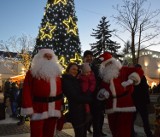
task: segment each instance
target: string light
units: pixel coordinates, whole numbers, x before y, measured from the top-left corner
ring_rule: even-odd
[[[61,2],[62,3],[65,5],[67,4],[67,0],[54,0],[54,3],[55,5]]]
[[[75,52],[75,57],[70,59],[70,62],[77,62],[78,64],[82,64],[82,60],[80,56],[76,53]]]
[[[73,21],[71,17],[71,15],[68,20],[64,20],[63,22],[67,27],[67,33],[73,32],[72,33],[75,35],[77,35],[77,26]]]

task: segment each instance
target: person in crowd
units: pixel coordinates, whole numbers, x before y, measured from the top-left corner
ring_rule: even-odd
[[[105,105],[105,101],[97,100],[97,97],[96,97],[98,90],[99,92],[99,87],[101,82],[101,78],[99,76],[99,65],[101,61],[97,58],[94,58],[92,51],[88,50],[86,50],[83,55],[83,62],[85,63],[89,63],[90,66],[92,71],[93,71],[96,79],[96,85],[95,90],[92,95],[93,96],[93,100],[92,104],[90,104],[92,119],[90,122],[90,126],[88,126],[88,132],[91,133],[92,133],[91,129],[91,125],[93,125],[93,137],[97,137],[106,136],[108,135],[102,132],[104,131],[102,130],[104,122]]]
[[[18,114],[19,122],[17,122],[17,125],[22,125],[26,122],[25,121],[26,116],[21,115],[22,99],[22,92],[23,86],[23,82],[21,82],[19,86],[19,93],[17,99],[17,104]]]
[[[7,79],[4,85],[4,105],[6,108],[7,99],[10,99],[10,95],[11,85],[10,79]]]
[[[94,90],[95,92],[96,81],[93,71],[92,71],[90,66],[89,63],[83,63],[81,67],[81,74],[79,76],[80,81],[83,93],[84,92],[91,92],[93,95]],[[90,129],[90,123],[92,122],[91,117],[90,105],[88,104],[86,104],[86,120],[88,123],[88,128],[87,128],[89,132],[91,132]]]
[[[53,137],[55,133],[56,125],[57,121],[61,116],[61,110],[63,98],[61,87],[61,82],[60,75],[61,77],[62,68],[58,61],[57,57],[51,49],[40,49],[33,59],[29,70],[26,74],[25,79],[23,84],[22,99],[22,103],[21,114],[24,115],[30,116],[30,121],[31,137]]]
[[[66,74],[65,72],[62,76],[62,89],[65,96],[67,97],[68,103],[69,114],[67,115],[70,117],[70,121],[73,127],[75,135],[75,137],[85,137],[87,136],[87,132],[86,125],[87,127],[86,120],[85,104],[88,103],[89,103],[93,100],[92,99],[89,92],[86,93],[82,92],[80,82],[78,78],[77,78],[79,71],[79,66],[75,63],[70,63],[66,69]]]
[[[134,86],[134,91],[132,95],[135,107],[136,107],[136,112],[134,116],[134,122],[136,119],[137,113],[139,113],[142,119],[144,130],[147,137],[153,137],[151,130],[150,131],[149,119],[148,106],[150,102],[149,91],[149,84],[148,86],[146,78],[143,74],[143,78],[142,76],[141,81],[139,85]],[[134,125],[133,128],[132,137],[135,137],[136,136],[136,132],[134,130]],[[142,68],[140,64],[136,64],[135,67],[140,68]]]
[[[100,100],[106,100],[106,111],[108,118],[109,127],[111,131],[113,137],[131,137],[131,133],[133,125],[133,115],[136,110],[132,99],[132,95],[134,87],[133,85],[138,85],[140,82],[141,78],[143,75],[143,71],[141,68],[129,67],[122,67],[121,63],[113,57],[112,56],[109,52],[106,52],[101,55],[100,55],[99,59],[103,62],[100,65],[100,70],[99,68],[100,75],[102,79],[99,92],[98,91],[97,98]]]
[[[19,92],[19,88],[16,82],[13,82],[11,85],[10,95],[10,99],[11,109],[12,113],[10,117],[17,118],[17,113],[18,115],[17,110],[17,99]]]

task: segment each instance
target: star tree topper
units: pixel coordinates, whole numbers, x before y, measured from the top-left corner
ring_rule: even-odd
[[[54,3],[55,5],[61,2],[62,3],[65,5],[67,4],[67,0],[54,0]]]

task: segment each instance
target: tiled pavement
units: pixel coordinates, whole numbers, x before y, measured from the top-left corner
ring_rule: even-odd
[[[29,122],[26,122],[25,126],[20,127],[19,128],[16,124],[18,120],[17,119],[13,119],[9,117],[10,111],[10,110],[9,108],[6,112],[6,119],[4,120],[0,120],[0,132],[0,137],[30,137],[29,128]],[[68,123],[66,123],[63,128],[62,132],[58,132],[56,136],[54,137],[73,137],[74,135],[73,129],[72,128],[70,124]],[[137,137],[145,137],[142,125],[141,119],[138,117],[136,121],[135,128],[136,131],[138,135]],[[112,137],[110,130],[109,130],[107,118],[105,118],[103,129],[104,132],[107,133],[107,137]],[[154,119],[154,114],[153,112],[150,116],[150,123],[153,123]],[[13,132],[13,128],[11,128],[14,124],[14,127],[17,132],[15,134],[11,133]],[[88,134],[87,137],[92,137],[92,134]],[[4,131],[5,130],[7,131],[5,135]],[[7,126],[8,124],[10,128],[8,128]],[[26,131],[21,131],[21,130],[25,130]],[[16,128],[16,125],[18,127]],[[3,128],[2,130],[1,126],[2,128],[3,126]],[[28,128],[27,126],[28,123]],[[6,127],[5,129],[4,128],[4,127]],[[2,133],[3,130],[3,134]]]
[[[26,127],[27,129],[27,125],[29,129],[29,122],[26,122],[25,126],[20,127],[19,128],[16,124],[18,120],[10,118],[7,114],[7,118],[4,120],[0,120],[0,137],[30,137],[29,131],[28,129],[25,131],[19,132],[18,130],[25,130]],[[62,132],[57,132],[59,133],[55,136],[58,137],[73,137],[74,135],[74,133],[72,127],[69,123],[66,123],[63,128]],[[141,122],[140,119],[137,119],[137,121],[135,127],[136,132],[138,133],[138,137],[145,137],[143,129],[141,126]],[[103,128],[103,130],[106,134],[107,132],[107,137],[112,137],[111,134],[111,133],[108,126],[108,122],[106,118],[105,117],[105,122]],[[17,129],[17,133],[13,134],[13,132],[14,128],[13,130],[11,127],[13,127],[13,124],[15,129],[16,131]],[[1,135],[2,131],[7,130],[8,133],[6,134],[2,133]],[[92,137],[92,134],[88,134],[88,136],[86,137]],[[5,125],[11,125],[9,126],[10,128],[7,128],[7,126],[6,127],[5,129]],[[17,128],[15,127],[17,126]],[[2,127],[4,128],[1,128]]]

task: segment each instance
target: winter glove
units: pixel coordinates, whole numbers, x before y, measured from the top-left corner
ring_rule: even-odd
[[[109,98],[109,92],[103,88],[104,89],[99,90],[98,94],[97,95],[97,99],[100,100],[104,100]]]
[[[129,79],[128,80],[121,83],[122,86],[125,87],[129,86],[129,85],[133,84],[133,80]]]

